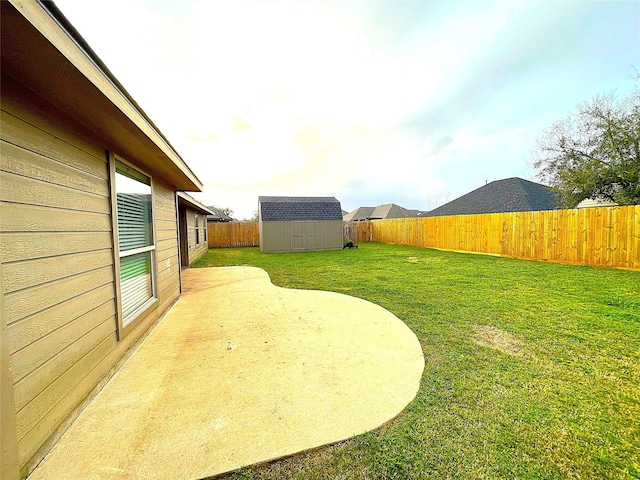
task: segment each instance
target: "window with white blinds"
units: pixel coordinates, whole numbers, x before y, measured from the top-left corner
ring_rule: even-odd
[[[194,213],[195,233],[195,239],[196,247],[199,246],[200,242],[199,235],[199,220],[198,213]]]
[[[153,226],[151,184],[150,178],[120,161],[115,162],[115,182],[120,269],[120,283],[123,327],[130,323],[135,317],[137,312],[150,300],[154,298],[153,271],[153,265],[155,249],[153,234]]]

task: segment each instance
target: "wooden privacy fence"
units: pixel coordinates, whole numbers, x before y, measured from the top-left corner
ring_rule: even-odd
[[[376,242],[474,252],[480,252],[518,258],[550,261],[575,264],[640,269],[640,206],[617,206],[596,208],[451,216],[395,219],[358,222],[359,242]]]
[[[207,226],[208,232],[208,248],[239,247],[252,247],[259,246],[259,241],[258,222],[209,222]]]

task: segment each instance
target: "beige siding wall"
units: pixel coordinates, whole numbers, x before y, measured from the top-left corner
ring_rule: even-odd
[[[343,249],[343,223],[341,219],[336,221],[318,221],[318,249]]]
[[[187,208],[187,223],[188,245],[189,258],[188,262],[189,266],[208,252],[208,243],[206,239],[206,216],[200,213],[197,214],[198,224],[195,223],[195,211]],[[198,233],[196,236],[196,229]]]
[[[260,247],[263,252],[275,252],[290,251],[291,249],[290,221],[262,221],[260,224]]]
[[[176,210],[174,190],[153,179],[157,242],[157,272],[159,304],[149,310],[123,340],[117,341],[115,296],[109,184],[105,146],[98,140],[76,134],[82,127],[63,117],[46,103],[13,83],[3,81],[2,90],[0,177],[0,244],[3,300],[6,323],[6,341],[10,358],[13,394],[15,401],[15,432],[20,468],[24,471],[42,456],[43,451],[78,408],[105,378],[127,351],[175,300],[179,292]]]
[[[278,252],[293,251],[293,245],[292,238],[294,233],[291,221],[271,221],[267,222],[260,222],[260,247],[263,252]],[[337,221],[317,221],[316,226],[316,248],[313,250],[336,249],[342,249],[342,220]]]
[[[177,298],[180,290],[179,281],[179,270],[177,217],[175,192],[157,179],[153,179],[154,214],[156,234],[157,290],[160,304],[158,314],[162,314]]]
[[[260,250],[264,252],[265,251],[264,236],[264,224],[262,220],[261,208],[261,204],[259,201],[258,208],[258,228],[259,244]]]

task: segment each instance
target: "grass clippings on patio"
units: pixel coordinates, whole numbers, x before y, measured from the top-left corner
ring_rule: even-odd
[[[640,272],[564,265],[378,244],[361,244],[359,250],[274,254],[263,254],[257,249],[213,249],[195,266],[253,265],[266,269],[275,285],[293,288],[318,289],[345,293],[377,303],[405,321],[421,341],[426,363],[421,388],[416,398],[399,417],[377,430],[342,443],[261,466],[245,468],[226,477],[238,479],[300,479],[545,478],[640,478]]]

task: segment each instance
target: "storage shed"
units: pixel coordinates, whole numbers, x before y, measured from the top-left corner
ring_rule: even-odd
[[[340,202],[334,197],[280,197],[260,196],[258,209],[260,248],[263,253],[338,249],[342,249],[343,245],[342,230],[342,211]]]

